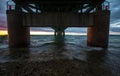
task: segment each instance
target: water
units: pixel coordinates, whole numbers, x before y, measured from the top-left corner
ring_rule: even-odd
[[[100,48],[94,47],[88,47],[86,44],[87,39],[86,36],[82,35],[76,36],[78,35],[72,36],[68,36],[70,35],[65,36],[65,39],[59,44],[57,43],[55,38],[54,37],[54,36],[49,35],[47,36],[31,36],[31,46],[30,44],[29,48],[8,48],[7,39],[6,37],[1,41],[0,46],[0,76],[44,76],[120,76],[120,36],[118,35],[110,35],[109,40],[109,46],[108,50]]]

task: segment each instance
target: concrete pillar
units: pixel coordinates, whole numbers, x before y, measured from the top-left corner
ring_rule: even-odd
[[[52,27],[52,29],[56,30],[54,32],[54,36],[59,36],[57,37],[62,36],[64,37],[65,35],[65,29],[68,27],[61,27],[57,26],[59,27]]]
[[[88,27],[87,43],[88,46],[98,47],[107,48],[108,46],[108,42],[109,32],[110,18],[110,11],[106,11],[101,10],[97,11],[94,13],[94,26],[92,27]]]
[[[57,36],[57,33],[58,32],[54,31],[54,36]]]
[[[17,11],[8,10],[7,13],[7,21],[8,33],[9,47],[27,47],[30,43],[30,31],[29,27],[27,27],[23,26],[22,13]]]
[[[65,30],[61,33],[63,33],[63,36],[65,36]]]

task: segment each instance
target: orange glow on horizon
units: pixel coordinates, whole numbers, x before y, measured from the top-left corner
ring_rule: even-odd
[[[8,35],[7,31],[5,30],[0,30],[0,36]]]

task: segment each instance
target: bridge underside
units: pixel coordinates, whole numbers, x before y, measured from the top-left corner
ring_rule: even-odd
[[[46,13],[32,14],[22,14],[23,16],[23,24],[24,26],[33,27],[84,27],[93,26],[94,22],[93,24],[94,20],[94,13],[90,13],[86,14],[82,13],[73,13],[67,12],[69,13],[65,12],[60,12],[62,13],[56,12],[58,13],[54,12],[44,12]]]
[[[108,10],[103,10],[102,4],[104,0],[68,0],[63,1],[59,0],[54,1],[50,0],[13,0],[15,3],[16,4],[14,10],[9,7],[8,7],[7,14],[8,27],[9,41],[9,46],[12,47],[28,46],[30,43],[30,36],[29,27],[52,27],[55,31],[55,35],[60,41],[61,39],[61,38],[65,36],[65,29],[68,27],[88,27],[88,31],[87,40],[88,46],[93,46],[107,48],[108,46],[109,25],[110,15],[110,11]],[[7,5],[9,6],[9,4]]]
[[[88,13],[95,9],[101,9],[101,4],[106,0],[12,0],[14,1],[16,5],[16,9],[20,11],[24,9],[25,10],[30,13],[34,13],[37,12],[37,13],[41,11],[44,12],[49,11],[50,13],[50,11],[54,12],[52,11],[57,12],[64,12],[62,11],[67,12],[77,12],[79,9],[81,12],[85,12]],[[33,9],[37,10],[35,11],[31,10]]]

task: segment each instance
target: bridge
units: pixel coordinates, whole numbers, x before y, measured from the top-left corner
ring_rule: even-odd
[[[26,46],[30,45],[30,31],[29,27],[50,27],[54,29],[55,31],[55,36],[60,36],[64,37],[65,35],[65,29],[69,27],[88,27],[87,38],[87,45],[90,46],[100,47],[107,48],[108,46],[109,27],[110,19],[109,2],[108,2],[104,0],[13,0],[7,2],[7,12],[6,10],[7,16],[8,29],[9,45],[11,47],[22,47],[20,46],[28,47]]]

